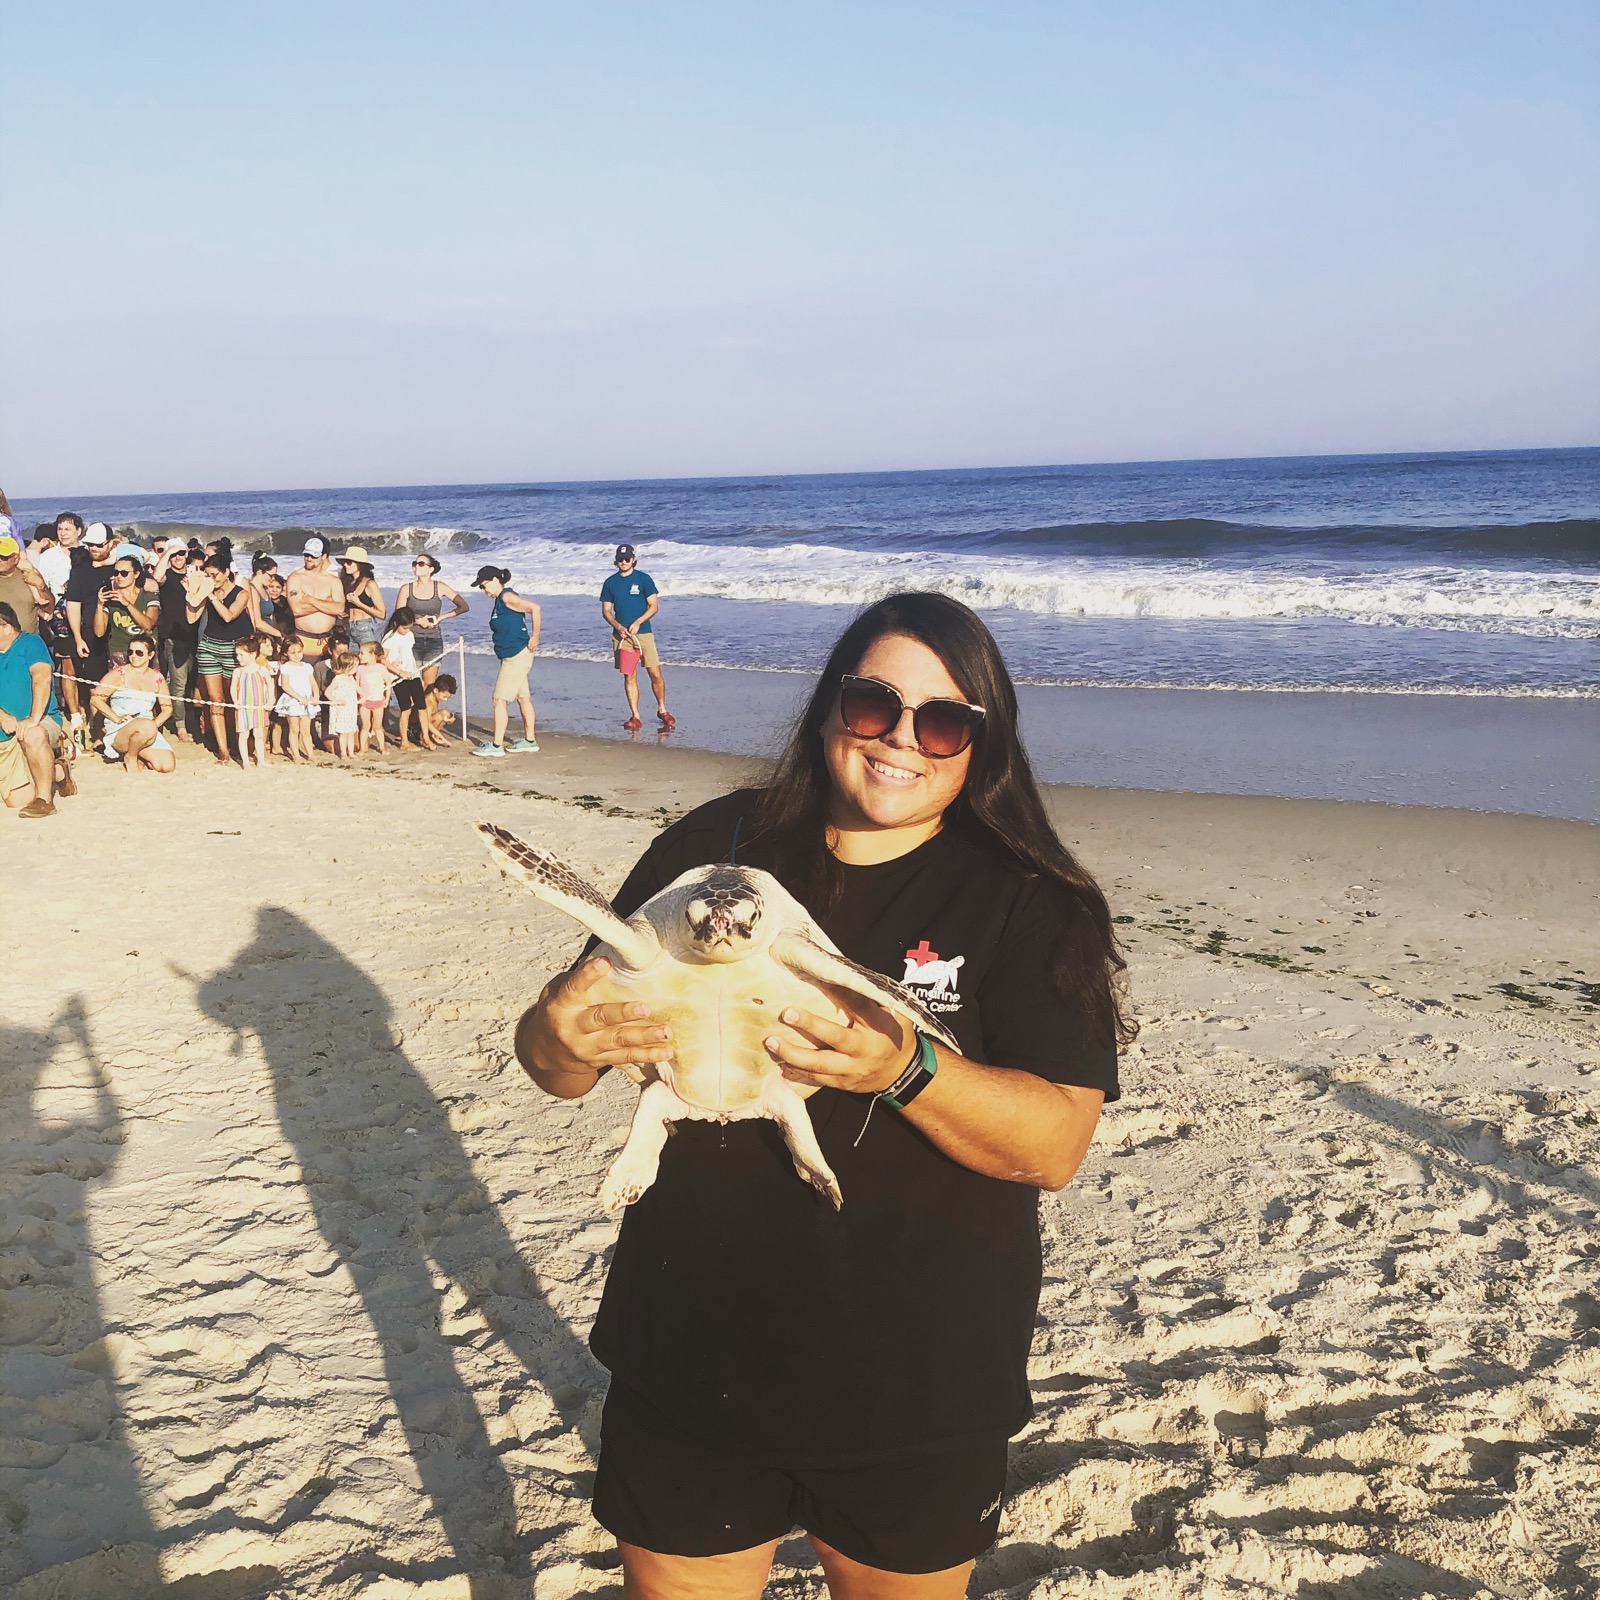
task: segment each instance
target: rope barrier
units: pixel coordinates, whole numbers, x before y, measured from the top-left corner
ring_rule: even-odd
[[[153,690],[133,690],[128,692],[143,693],[157,693],[159,698],[166,698],[174,705],[185,704],[210,709],[215,708],[234,709],[232,699],[220,700],[175,695],[168,689],[164,696]],[[90,678],[81,676],[60,666],[52,668],[52,676],[66,682],[76,683],[81,689],[86,687],[91,697],[105,678]],[[449,648],[458,648],[460,652],[462,679],[457,688],[462,689],[463,711],[451,714],[459,717],[465,726],[465,696],[463,687],[465,674],[465,640],[461,637]],[[303,700],[280,687],[278,691],[280,695],[287,694],[298,703],[310,707],[322,707],[337,706],[338,702],[332,702],[322,698]],[[391,684],[410,681],[422,681],[420,670],[414,677],[409,679],[390,671]],[[199,674],[203,676],[232,677],[231,669],[228,674]],[[166,683],[165,675],[157,668],[153,668],[162,679]],[[275,714],[275,706],[267,709]]]

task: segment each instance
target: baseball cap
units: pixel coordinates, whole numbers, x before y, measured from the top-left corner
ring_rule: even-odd
[[[103,522],[96,522],[89,525],[84,534],[84,544],[91,546],[96,546],[110,544],[114,536],[110,527]]]
[[[319,536],[312,536],[305,541],[303,548],[303,555],[321,556],[327,553],[327,542]]]
[[[503,569],[492,565],[481,566],[470,586],[481,588],[486,579],[492,578],[497,579],[502,579]]]
[[[625,543],[617,546],[614,561],[636,560],[636,553],[634,547],[630,544]]]
[[[16,539],[8,535],[0,536],[0,557],[4,557],[19,554],[21,547]]]

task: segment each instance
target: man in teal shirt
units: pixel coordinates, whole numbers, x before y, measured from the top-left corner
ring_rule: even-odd
[[[15,609],[0,601],[0,800],[25,818],[34,819],[54,814],[53,798],[56,786],[56,750],[63,734],[53,689],[53,668],[48,649],[37,635],[24,633]],[[63,768],[62,792],[72,792]]]
[[[675,728],[675,717],[667,710],[664,679],[652,623],[659,610],[659,591],[649,575],[637,569],[636,553],[632,544],[620,544],[615,551],[616,572],[607,579],[601,589],[602,612],[613,633],[614,661],[622,674],[630,715],[624,726],[637,731],[642,725],[639,713],[636,673],[641,660],[645,667],[658,705],[658,717],[666,732]]]

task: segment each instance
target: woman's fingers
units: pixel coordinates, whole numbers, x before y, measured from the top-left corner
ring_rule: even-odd
[[[860,1042],[862,1036],[859,1030],[853,1030],[850,1026],[837,1024],[810,1012],[797,1008],[788,1008],[780,1015],[780,1021],[820,1045],[837,1050],[847,1050],[851,1043]]]

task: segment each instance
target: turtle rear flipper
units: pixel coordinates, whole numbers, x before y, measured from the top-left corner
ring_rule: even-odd
[[[842,1193],[836,1177],[823,1154],[804,1100],[791,1081],[775,1073],[764,1089],[757,1113],[776,1122],[781,1130],[797,1173],[822,1195],[829,1199],[836,1210],[842,1208]]]

